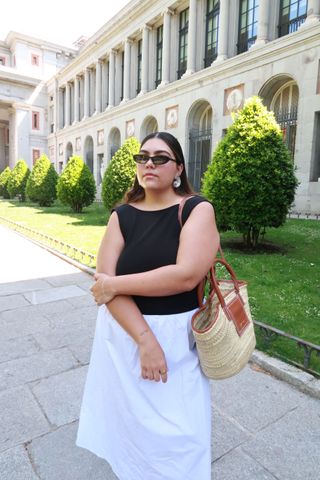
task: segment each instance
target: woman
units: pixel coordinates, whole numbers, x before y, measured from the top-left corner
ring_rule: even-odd
[[[178,220],[179,205],[183,198],[193,193],[186,176],[183,154],[179,143],[170,133],[159,132],[148,135],[142,142],[139,154],[134,156],[137,166],[136,178],[132,190],[128,192],[125,203],[115,209],[112,213],[98,253],[96,281],[92,289],[95,300],[100,307],[88,376],[81,411],[77,444],[107,460],[120,480],[209,480],[211,476],[210,439],[210,390],[208,380],[201,372],[190,326],[192,315],[197,307],[197,286],[208,270],[215,256],[219,242],[212,205],[203,198],[195,196],[186,200],[182,212],[182,229]]]

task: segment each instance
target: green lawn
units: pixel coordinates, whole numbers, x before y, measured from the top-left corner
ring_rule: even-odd
[[[282,228],[267,230],[263,248],[256,252],[244,251],[241,247],[240,237],[233,232],[223,233],[221,236],[224,253],[239,277],[248,281],[251,306],[255,319],[273,326],[279,329],[320,346],[320,221],[290,219]],[[57,205],[47,208],[37,207],[30,203],[22,203],[10,201],[0,201],[0,216],[42,232],[91,253],[96,254],[109,214],[101,204],[95,204],[78,214],[70,213],[69,207]],[[268,352],[291,359],[302,360],[304,354],[293,343],[279,339],[271,343]],[[320,374],[320,358],[314,358],[311,365]],[[259,334],[258,343],[259,348],[265,349]]]

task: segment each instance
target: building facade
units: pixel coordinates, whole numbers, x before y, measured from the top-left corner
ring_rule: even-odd
[[[42,152],[48,152],[48,129],[47,114],[48,98],[46,81],[53,76],[69,62],[76,55],[77,51],[14,32],[10,32],[5,41],[0,42],[0,172],[7,166],[13,167],[20,158],[24,159],[31,167]]]
[[[158,130],[168,130],[180,140],[185,153],[189,178],[197,190],[216,145],[232,122],[232,112],[242,107],[245,99],[253,95],[261,96],[268,108],[273,110],[283,132],[284,140],[291,151],[299,181],[294,210],[310,213],[320,213],[320,0],[180,0],[175,2],[164,0],[133,0],[90,38],[73,59],[46,82],[47,94],[48,153],[58,172],[62,170],[72,154],[81,156],[94,174],[99,189],[104,171],[114,153],[125,139],[133,135],[141,140],[146,134]]]

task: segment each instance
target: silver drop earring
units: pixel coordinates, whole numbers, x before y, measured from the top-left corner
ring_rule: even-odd
[[[175,188],[179,188],[181,184],[181,180],[180,176],[176,176],[173,182],[173,187]]]

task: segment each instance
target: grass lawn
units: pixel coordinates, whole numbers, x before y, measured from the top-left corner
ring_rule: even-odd
[[[320,220],[289,219],[283,227],[276,229],[267,229],[263,247],[256,252],[242,250],[240,237],[232,231],[221,234],[222,246],[226,257],[236,272],[239,279],[248,280],[251,307],[255,319],[273,326],[288,333],[320,346]],[[96,254],[109,214],[102,204],[95,204],[86,209],[80,214],[70,213],[69,208],[56,204],[52,207],[38,207],[33,204],[0,200],[0,216],[42,232],[91,253]],[[281,339],[275,339],[266,351],[290,359],[303,360],[303,351],[297,348],[294,343]],[[311,365],[320,375],[320,358],[313,357]],[[258,348],[266,350],[261,338],[258,333]]]

